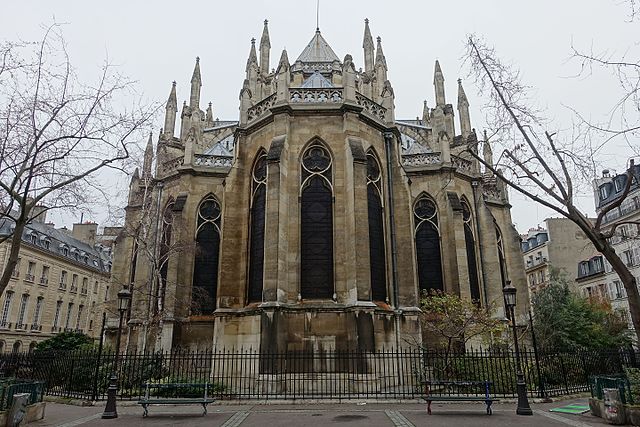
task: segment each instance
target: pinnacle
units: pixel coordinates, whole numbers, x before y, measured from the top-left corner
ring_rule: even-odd
[[[196,63],[194,69],[194,70],[191,81],[193,83],[201,83],[201,81],[200,64],[199,66],[200,58],[196,56]]]
[[[260,42],[261,47],[266,47],[270,48],[271,47],[270,43],[270,39],[268,29],[268,20],[265,19],[264,24],[264,26]]]

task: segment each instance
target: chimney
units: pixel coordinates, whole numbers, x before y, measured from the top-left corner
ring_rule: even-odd
[[[602,172],[602,177],[604,178],[608,178],[610,177],[610,173],[609,169],[604,169]]]
[[[92,247],[95,243],[98,225],[97,223],[89,222],[79,223],[73,224],[72,237],[90,245]]]

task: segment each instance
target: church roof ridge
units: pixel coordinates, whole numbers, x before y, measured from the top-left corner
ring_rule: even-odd
[[[296,60],[304,63],[309,62],[329,62],[340,61],[336,54],[322,35],[319,29],[316,29],[315,34],[311,40]]]

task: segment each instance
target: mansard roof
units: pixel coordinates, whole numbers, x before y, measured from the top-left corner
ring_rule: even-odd
[[[340,61],[335,53],[321,34],[319,29],[316,29],[316,32],[314,36],[296,60],[304,63],[309,62],[329,62]]]
[[[320,72],[316,70],[311,76],[304,81],[301,87],[304,88],[327,88],[334,87],[330,80],[323,76]]]

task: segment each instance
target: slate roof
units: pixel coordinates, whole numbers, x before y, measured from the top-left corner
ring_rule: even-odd
[[[304,81],[301,87],[304,88],[329,88],[334,87],[330,80],[324,77],[319,71],[315,71],[311,76]]]
[[[233,154],[225,147],[229,146],[233,147],[234,137],[233,133],[232,134],[215,143],[210,147],[203,152],[203,154],[208,155],[222,156],[229,157],[233,157]]]
[[[57,229],[50,225],[37,222],[32,222],[27,225],[22,236],[23,244],[34,246],[43,251],[52,253],[53,255],[64,258],[71,262],[81,265],[86,268],[98,271],[105,274],[110,272],[111,259],[110,255],[93,247],[86,243],[74,238],[69,234],[63,230]],[[0,235],[6,236],[11,234],[13,230],[14,222],[6,217],[0,220]],[[37,237],[35,245],[30,238],[34,233]],[[66,256],[63,251],[65,247],[68,249]]]
[[[335,53],[321,34],[319,29],[317,29],[315,34],[309,43],[298,57],[296,61],[304,62],[329,62],[340,61]]]

